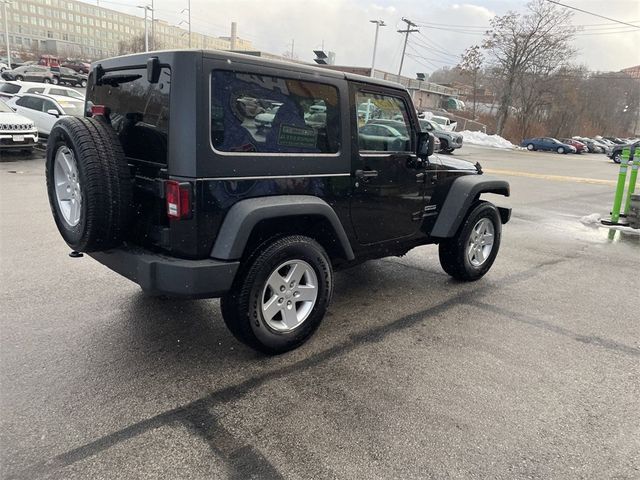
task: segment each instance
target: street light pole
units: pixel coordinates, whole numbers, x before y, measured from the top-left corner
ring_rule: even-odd
[[[376,55],[378,38],[379,27],[381,27],[386,26],[386,25],[383,20],[370,20],[371,23],[375,23],[376,27],[374,41],[373,53],[371,70],[370,77],[374,77]]]
[[[409,34],[414,32],[418,32],[420,30],[410,28],[418,26],[411,21],[405,18],[401,20],[407,24],[407,28],[404,30],[398,30],[398,33],[405,33],[405,37],[401,60],[397,77],[397,82],[400,82],[400,80],[406,48],[408,40]]]
[[[5,40],[7,52],[7,56],[8,68],[10,69],[12,68],[11,61],[11,56],[9,40],[8,19],[7,6],[10,2],[7,0],[2,0],[3,6],[4,27],[5,31]]]
[[[145,52],[149,52],[149,39],[147,21],[148,14],[147,13],[150,9],[153,13],[153,8],[149,5],[138,5],[138,8],[140,8],[144,9],[144,26],[145,48]]]

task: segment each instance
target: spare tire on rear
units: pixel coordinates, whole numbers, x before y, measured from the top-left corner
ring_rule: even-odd
[[[73,250],[88,252],[109,249],[121,244],[127,229],[132,209],[132,186],[130,174],[119,139],[111,126],[100,120],[91,118],[64,117],[55,124],[49,136],[46,155],[46,178],[49,201],[56,225],[65,241]]]

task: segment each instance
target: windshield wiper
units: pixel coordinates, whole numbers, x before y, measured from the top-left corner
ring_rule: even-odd
[[[131,82],[142,78],[142,75],[138,74],[114,73],[106,73],[98,78],[96,82],[97,85],[109,85],[117,88],[120,84]]]

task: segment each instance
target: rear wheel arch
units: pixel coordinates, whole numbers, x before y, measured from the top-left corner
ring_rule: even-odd
[[[212,250],[211,257],[228,260],[237,260],[246,257],[256,247],[270,238],[285,235],[301,234],[313,238],[320,243],[332,259],[343,258],[350,261],[355,258],[345,230],[332,207],[317,197],[300,195],[252,198],[240,201],[229,210],[222,224]]]

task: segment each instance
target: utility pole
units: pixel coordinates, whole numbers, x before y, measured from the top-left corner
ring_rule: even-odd
[[[416,28],[412,28],[418,26],[413,22],[405,18],[401,20],[407,24],[407,28],[404,30],[398,30],[398,33],[405,33],[405,37],[403,49],[397,78],[398,84],[400,81],[404,58],[409,35],[411,33],[420,31]]]
[[[291,60],[293,60],[294,56],[294,49],[295,39],[292,39],[291,48]]]
[[[7,5],[10,3],[9,0],[2,0],[3,6],[4,27],[5,31],[5,40],[7,52],[7,58],[8,68],[12,70],[11,59],[11,54],[9,41],[8,18]]]
[[[155,17],[154,0],[151,0],[151,49],[155,51]]]
[[[383,20],[370,20],[371,23],[375,23],[376,25],[375,35],[374,40],[373,54],[372,61],[370,77],[374,77],[375,65],[376,54],[378,38],[379,27],[381,27],[386,26],[386,25]]]
[[[180,13],[182,14],[186,11],[188,14],[188,20],[185,22],[184,20],[180,21],[179,25],[183,25],[181,24],[186,23],[188,24],[188,45],[190,49],[192,47],[192,43],[191,41],[192,37],[191,32],[191,0],[188,0],[188,6],[186,9],[182,9]],[[204,37],[203,39],[203,45],[204,43]]]

